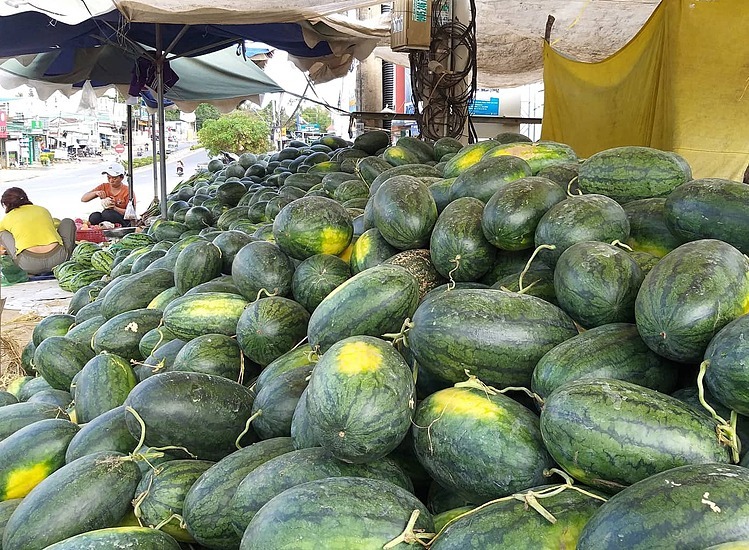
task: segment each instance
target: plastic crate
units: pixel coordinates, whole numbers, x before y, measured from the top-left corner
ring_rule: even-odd
[[[76,241],[87,241],[97,243],[107,242],[107,239],[100,228],[96,227],[97,228],[79,229],[76,230]]]

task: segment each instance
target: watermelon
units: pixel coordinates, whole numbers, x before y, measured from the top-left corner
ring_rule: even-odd
[[[497,146],[498,142],[491,140],[486,140],[465,146],[457,152],[455,156],[449,159],[443,170],[443,176],[447,178],[457,177],[461,173],[467,170],[478,163],[487,151]]]
[[[34,358],[34,364],[37,371],[48,383],[53,388],[68,391],[74,375],[81,370],[87,361],[94,357],[95,353],[88,344],[81,344],[61,336],[51,336],[42,341],[35,351]]]
[[[358,239],[354,242],[350,261],[351,271],[354,275],[362,271],[380,264],[397,253],[398,249],[390,245],[382,236],[378,229],[373,227],[367,230],[360,235]]]
[[[289,489],[270,500],[254,517],[245,531],[239,550],[272,550],[284,548],[312,549],[317,548],[356,548],[360,550],[378,550],[402,534],[414,511],[418,512],[413,528],[416,533],[432,533],[434,527],[431,515],[420,501],[406,490],[386,481],[354,477],[334,477],[309,482]],[[316,526],[311,530],[303,528],[310,525]],[[300,544],[302,529],[304,533]]]
[[[336,256],[325,254],[319,254],[310,257],[301,262],[297,267],[292,278],[292,293],[295,300],[307,309],[311,313],[326,296],[351,276],[351,271],[348,263]]]
[[[651,198],[637,200],[626,203],[623,207],[627,215],[630,225],[630,236],[625,243],[636,251],[649,253],[659,258],[681,245],[684,241],[672,233],[667,225],[665,214],[666,198]]]
[[[414,249],[400,252],[385,260],[384,264],[400,266],[406,269],[418,282],[419,300],[421,300],[428,292],[447,281],[437,270],[432,261],[430,249]]]
[[[531,389],[543,398],[565,383],[584,378],[610,378],[635,383],[667,394],[675,389],[679,375],[679,366],[659,356],[647,347],[638,333],[636,325],[625,323],[613,323],[592,328],[561,343],[546,353],[535,366],[531,383]]]
[[[41,390],[33,394],[26,402],[47,403],[59,407],[62,409],[67,410],[70,406],[73,399],[71,393],[67,391],[49,388]]]
[[[514,273],[500,279],[490,287],[511,292],[520,292],[520,277],[522,274],[522,293],[540,298],[554,305],[559,305],[556,296],[554,286],[554,271],[548,268],[542,267],[537,268],[531,267],[531,269]]]
[[[69,443],[79,430],[78,426],[67,420],[61,419],[47,419],[35,422],[15,432],[0,443],[0,462],[3,466],[0,470],[0,501],[25,497],[28,493],[42,481],[65,464],[65,453]]]
[[[641,146],[625,146],[604,150],[593,155],[580,165],[578,184],[583,193],[603,194],[621,203],[645,198],[664,197],[677,187],[692,179],[691,170],[685,160],[674,153]]]
[[[48,546],[45,550],[80,550],[84,548],[91,550],[108,550],[126,548],[136,548],[142,550],[180,550],[180,546],[174,538],[162,531],[146,527],[132,526],[123,526],[95,530],[82,533]]]
[[[178,337],[187,340],[206,334],[217,333],[232,336],[236,333],[237,322],[248,302],[241,296],[229,293],[200,293],[181,297],[174,300],[166,307],[163,313],[163,324]]]
[[[461,173],[454,180],[450,188],[449,199],[453,200],[463,197],[474,197],[485,203],[499,190],[512,181],[531,176],[532,172],[526,161],[513,156],[504,156],[493,158],[482,157],[482,160]]]
[[[11,393],[0,389],[0,407],[12,404],[18,403],[18,399]]]
[[[236,339],[223,334],[205,334],[192,339],[182,346],[174,359],[170,370],[192,372],[221,376],[241,383],[244,374],[245,364],[240,347]]]
[[[127,414],[124,406],[120,406],[98,416],[94,419],[82,426],[80,430],[72,437],[65,453],[65,462],[69,463],[83,456],[102,451],[112,451],[127,454],[135,450],[137,442],[132,436],[127,428],[125,420]]]
[[[730,458],[728,448],[721,443],[716,432],[716,422],[675,398],[629,382],[610,379],[580,379],[560,386],[546,398],[541,413],[541,432],[547,448],[558,464],[579,481],[608,492],[615,492],[657,473],[682,465],[727,462]]]
[[[382,184],[374,195],[373,208],[374,222],[384,239],[392,246],[400,250],[420,248],[427,244],[433,227],[437,219],[437,212],[436,205],[427,186],[412,176],[403,175],[393,177],[387,180]]]
[[[659,261],[645,277],[635,302],[635,316],[639,332],[647,345],[658,354],[675,361],[688,363],[700,361],[711,339],[720,329],[731,321],[749,312],[749,259],[731,245],[722,241],[706,239],[683,244]]]
[[[656,548],[678,548],[701,549],[733,540],[749,540],[749,510],[743,497],[749,489],[749,471],[739,466],[716,464],[700,464],[683,466],[658,473],[623,490],[600,507],[583,529],[577,545],[578,550],[596,550],[601,548],[635,550],[648,550]]]
[[[236,329],[237,335],[237,341],[244,354],[251,360],[260,365],[265,366],[293,348],[305,337],[310,316],[300,303],[282,297],[273,296],[266,298],[262,298],[250,303],[240,316]]]
[[[407,336],[408,345],[420,366],[446,381],[457,382],[465,380],[465,369],[488,384],[507,386],[528,386],[535,363],[550,349],[577,334],[574,323],[562,310],[536,297],[490,289],[457,289],[440,295],[420,305],[414,314]]]
[[[533,248],[535,231],[541,217],[553,206],[566,198],[564,190],[546,178],[536,177],[524,177],[508,183],[497,191],[489,198],[483,211],[481,224],[484,234],[489,242],[500,249],[512,251]]]
[[[90,346],[94,333],[108,320],[101,315],[97,315],[80,323],[74,324],[65,336],[68,339],[80,344]]]
[[[311,315],[308,327],[308,339],[313,348],[318,347],[323,353],[335,343],[349,336],[361,335],[380,336],[389,333],[396,333],[401,330],[404,320],[412,315],[416,307],[418,299],[418,285],[416,279],[402,267],[391,265],[379,265],[359,273],[342,284],[322,301]]]
[[[212,242],[221,251],[221,269],[224,274],[231,274],[231,269],[234,259],[241,248],[255,239],[241,231],[232,230],[234,231],[221,231]]]
[[[136,412],[138,417],[131,413],[126,418],[128,428],[135,438],[141,439],[142,429],[138,416],[145,425],[145,444],[154,447],[171,445],[184,447],[201,459],[218,460],[236,449],[235,443],[246,429],[246,425],[251,413],[253,394],[245,387],[219,376],[185,372],[165,372],[150,377],[138,384],[130,393],[124,404]]]
[[[139,343],[139,350],[144,357],[148,357],[150,355],[159,347],[177,338],[170,330],[163,326],[158,326],[144,334]]]
[[[431,235],[430,246],[431,259],[434,266],[441,275],[454,281],[476,281],[491,269],[494,262],[496,250],[484,235],[481,224],[484,206],[480,200],[470,197],[454,199],[440,214]]]
[[[41,550],[55,543],[84,532],[117,525],[129,509],[141,474],[136,463],[121,453],[101,452],[82,457],[64,466],[42,481],[26,496],[13,513],[5,527],[2,543],[4,549]]]
[[[262,289],[267,294],[281,296],[287,296],[291,294],[294,265],[289,257],[277,246],[269,242],[257,241],[248,244],[241,248],[235,257],[232,267],[232,277],[235,284],[245,298],[255,301]]]
[[[445,155],[453,153],[454,154],[459,152],[463,148],[463,144],[455,138],[449,137],[444,137],[435,141],[433,145],[434,157],[438,160],[442,159]]]
[[[354,139],[353,148],[362,150],[371,155],[375,154],[379,150],[386,147],[390,144],[390,134],[383,130],[371,130],[361,134]]]
[[[292,451],[290,438],[275,438],[255,443],[232,453],[206,470],[193,484],[185,496],[183,504],[183,517],[190,535],[201,545],[216,550],[238,547],[241,539],[241,533],[236,533],[232,526],[233,512],[232,502],[234,494],[246,475],[267,461]]]
[[[132,264],[130,271],[131,274],[136,274],[145,270],[149,267],[156,261],[166,256],[167,252],[161,249],[156,250],[151,250],[139,256]]]
[[[174,278],[175,286],[180,294],[184,294],[193,287],[211,280],[220,275],[222,268],[221,250],[212,243],[207,241],[198,241],[188,245],[179,253],[174,270]]]
[[[140,272],[123,280],[106,293],[101,304],[101,314],[110,319],[118,314],[137,309],[146,308],[153,299],[162,292],[174,286],[174,274],[168,269],[154,269]]]
[[[541,170],[549,166],[557,164],[577,162],[577,156],[573,150],[568,145],[550,141],[540,141],[532,143],[504,143],[488,150],[482,158],[482,160],[493,158],[498,158],[504,156],[513,156],[522,159],[528,164],[531,169],[532,174],[536,174]]]
[[[490,389],[475,387],[453,387],[435,392],[419,403],[414,416],[412,431],[415,451],[419,461],[434,480],[471,502],[483,502],[489,499],[502,497],[545,482],[544,470],[551,467],[553,463],[542,442],[538,416],[509,397]]]
[[[181,515],[184,499],[189,489],[196,480],[215,463],[209,461],[186,459],[168,461],[160,464],[158,468],[150,471],[141,478],[136,490],[135,503],[135,514],[141,524],[153,528],[157,527],[179,541],[189,543],[195,541],[187,531]]]
[[[583,327],[590,328],[610,323],[634,321],[634,303],[644,276],[634,259],[624,250],[606,243],[591,241],[574,243],[560,255],[554,270],[554,288],[556,298],[561,308]]]
[[[749,316],[744,315],[727,324],[713,337],[708,346],[704,356],[706,363],[705,381],[708,389],[718,401],[730,409],[745,415],[749,414],[749,386],[747,386],[747,363],[749,359],[749,351],[746,336],[749,323]]]
[[[37,393],[41,391],[52,389],[48,382],[42,377],[37,377],[29,380],[20,387],[17,393],[18,400],[22,402],[27,401]]]
[[[408,136],[403,136],[397,139],[396,146],[398,147],[406,149],[416,156],[419,163],[427,163],[435,160],[435,150],[433,145],[419,138]]]
[[[389,343],[370,336],[354,336],[339,341],[326,351],[316,365],[311,377],[307,397],[307,409],[313,434],[320,444],[337,458],[346,462],[361,463],[381,458],[397,447],[408,432],[414,405],[414,384],[411,372],[401,355]]]
[[[414,490],[411,481],[393,460],[386,458],[361,464],[350,464],[336,459],[321,448],[308,448],[285,453],[268,460],[249,471],[237,488],[231,500],[230,513],[235,530],[243,532],[256,513],[269,501],[286,490],[311,481],[333,477],[352,477],[376,479],[392,483],[410,492]]]
[[[729,243],[745,254],[749,254],[749,237],[746,228],[749,223],[749,188],[746,184],[718,178],[707,178],[690,181],[678,187],[666,198],[664,208],[665,221],[668,228],[676,237],[683,240],[716,239]]]
[[[431,542],[430,547],[435,550],[459,550],[473,546],[480,548],[573,548],[583,528],[604,500],[568,487],[557,485],[534,487],[526,493],[520,493],[517,498],[502,500],[463,514],[449,523],[443,532]],[[556,521],[551,522],[521,498],[523,494],[537,496],[540,504]]]
[[[128,394],[136,384],[137,380],[132,368],[128,362],[120,356],[104,352],[88,361],[76,378],[75,387],[75,402],[76,418],[78,422],[86,423],[103,414],[123,404]]]
[[[133,359],[138,360],[143,359],[139,347],[140,340],[147,332],[159,326],[162,321],[162,311],[144,308],[132,310],[116,315],[103,324],[95,334],[92,341],[93,349],[98,353],[105,351],[118,355],[127,360]]]
[[[442,177],[441,173],[431,166],[422,164],[410,164],[406,165],[396,166],[388,169],[379,174],[370,184],[370,196],[374,196],[384,182],[396,176],[408,175],[416,178],[420,180],[424,177]]]
[[[219,275],[219,276],[189,289],[185,294],[186,295],[201,293],[219,292],[230,293],[241,295],[239,290],[234,283],[233,278],[229,275]]]
[[[293,415],[300,398],[307,386],[312,367],[310,364],[307,368],[297,368],[282,373],[261,385],[255,384],[256,395],[252,408],[253,415],[257,415],[253,422],[254,431],[262,440],[279,437],[286,437],[290,436]]]
[[[54,314],[46,317],[34,326],[31,337],[34,346],[38,346],[47,338],[53,336],[64,336],[75,322],[75,316],[66,314]]]
[[[351,219],[345,208],[335,201],[324,197],[303,197],[287,205],[278,213],[273,224],[273,234],[276,242],[283,252],[294,258],[303,260],[316,254],[328,254],[337,255],[349,245],[353,234],[353,227]]]
[[[584,195],[570,197],[554,205],[542,216],[537,225],[534,238],[535,246],[546,245],[556,247],[552,250],[544,250],[540,258],[552,268],[561,254],[574,243],[586,241],[598,241],[608,243],[615,241],[625,242],[630,234],[629,222],[623,208],[613,200],[602,195]]]
[[[58,407],[47,403],[21,402],[20,403],[10,404],[0,408],[0,442],[24,427],[45,419],[56,419],[54,418],[68,419],[67,414]]]

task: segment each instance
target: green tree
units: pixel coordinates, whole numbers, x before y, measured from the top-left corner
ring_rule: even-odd
[[[320,106],[315,106],[313,107],[306,107],[300,113],[302,118],[309,124],[317,124],[321,132],[325,133],[327,129],[332,123],[332,119],[327,109]]]
[[[212,120],[219,119],[221,115],[220,111],[212,105],[206,103],[202,103],[198,105],[195,111],[196,123],[196,130],[200,130],[205,122],[208,120]]]
[[[259,153],[267,151],[270,145],[268,124],[256,113],[251,111],[235,111],[217,119],[205,121],[202,128],[198,132],[198,138],[199,144],[207,149],[210,155],[215,155],[223,151],[227,151],[239,154],[246,152]]]
[[[181,118],[181,111],[178,109],[167,109],[164,111],[165,117],[165,121],[179,121]]]

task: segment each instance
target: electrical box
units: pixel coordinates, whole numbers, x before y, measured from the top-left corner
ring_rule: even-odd
[[[395,0],[393,8],[391,23],[391,49],[395,51],[422,50],[428,50],[431,42],[432,10],[432,0]]]

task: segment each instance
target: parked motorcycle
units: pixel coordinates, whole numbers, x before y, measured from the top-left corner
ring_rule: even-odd
[[[177,167],[176,168],[176,172],[177,176],[182,177],[184,172],[184,168],[182,164],[183,163],[178,163]]]

